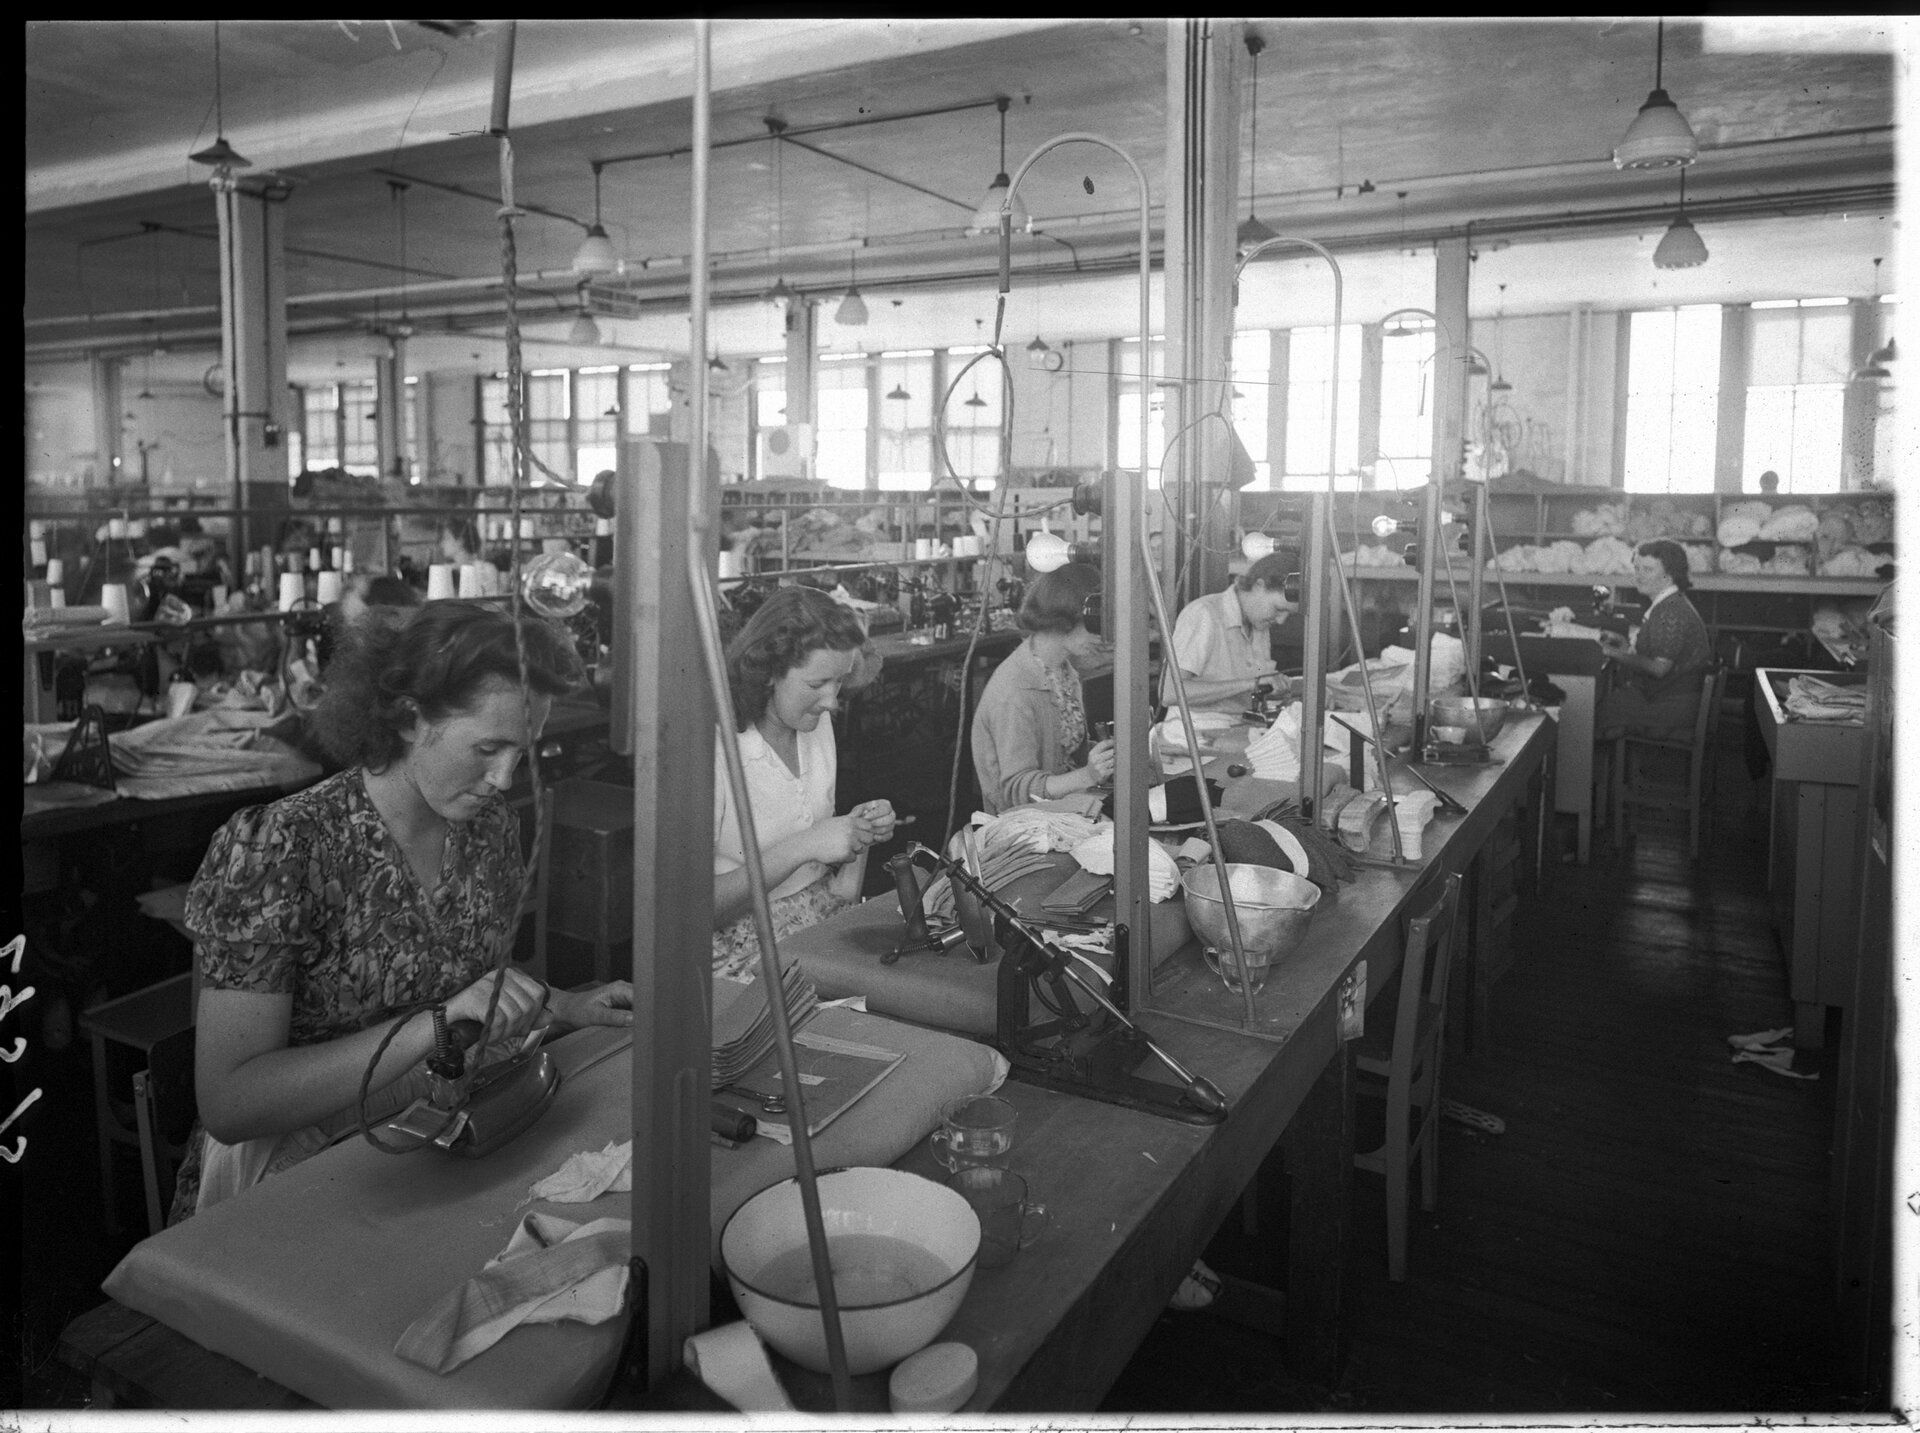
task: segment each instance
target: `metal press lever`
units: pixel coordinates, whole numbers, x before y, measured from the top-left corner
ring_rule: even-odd
[[[1442,789],[1436,786],[1409,763],[1402,768],[1437,797],[1442,808],[1453,814],[1466,815],[1468,808]],[[1373,737],[1342,719],[1338,714],[1329,713],[1329,717],[1362,741],[1380,745]]]
[[[968,872],[962,863],[950,859],[916,841],[908,846],[907,857],[917,860],[922,857],[973,892],[988,909],[1020,932],[1029,943],[1058,961],[1058,971],[1086,993],[1134,1037],[1184,1085],[1184,1098],[1206,1114],[1218,1117],[1227,1113],[1228,1103],[1221,1091],[1204,1077],[1194,1075],[1164,1049],[1073,967],[1071,958],[1051,945],[1045,932],[1032,928],[1014,909]]]

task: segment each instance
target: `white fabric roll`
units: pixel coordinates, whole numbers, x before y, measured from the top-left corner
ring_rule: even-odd
[[[684,1344],[685,1363],[710,1389],[742,1412],[791,1411],[794,1407],[771,1369],[764,1347],[750,1325],[743,1320],[715,1327],[689,1337]]]

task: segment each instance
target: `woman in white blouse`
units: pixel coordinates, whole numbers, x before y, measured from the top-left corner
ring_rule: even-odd
[[[833,815],[838,762],[831,715],[859,659],[865,634],[855,613],[816,589],[796,586],[780,589],[756,611],[729,645],[727,656],[733,711],[777,938],[810,926],[858,898],[868,848],[892,837],[896,816],[886,799],[865,802],[844,816]],[[722,760],[716,752],[714,921],[713,957],[715,972],[734,974],[758,959],[741,828]]]

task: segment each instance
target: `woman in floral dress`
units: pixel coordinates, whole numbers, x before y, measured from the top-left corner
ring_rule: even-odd
[[[215,836],[187,897],[186,921],[195,938],[202,984],[197,1016],[196,1087],[200,1118],[178,1181],[173,1218],[182,1219],[312,1155],[359,1126],[362,1079],[382,1040],[399,1025],[368,1085],[368,1120],[386,1119],[426,1091],[423,1061],[434,1045],[428,1007],[443,1003],[449,1021],[486,1018],[497,951],[517,926],[524,876],[518,819],[504,798],[522,754],[538,736],[554,697],[570,689],[582,671],[566,632],[536,619],[523,622],[527,687],[523,696],[514,620],[497,607],[443,600],[421,607],[401,621],[355,624],[313,717],[321,743],[347,769],[299,793],[237,814]],[[582,994],[557,991],[508,966],[487,1037],[516,1039],[538,1023],[631,1025],[631,986],[619,981]]]

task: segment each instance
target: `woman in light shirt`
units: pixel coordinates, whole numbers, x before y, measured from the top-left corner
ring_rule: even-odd
[[[732,704],[776,938],[809,927],[858,898],[868,848],[892,837],[896,817],[885,799],[863,802],[846,815],[834,816],[837,755],[831,715],[861,660],[865,634],[855,612],[815,589],[796,586],[780,589],[755,611],[728,647],[727,662]],[[736,974],[758,959],[741,827],[722,759],[716,754],[713,963],[717,973]]]

